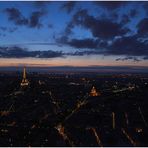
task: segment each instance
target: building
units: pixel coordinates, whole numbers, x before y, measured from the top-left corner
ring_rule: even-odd
[[[29,82],[26,77],[26,68],[24,66],[23,73],[23,78],[20,85],[23,87],[24,86],[28,86],[29,84]]]
[[[93,86],[89,94],[91,96],[95,97],[96,96],[100,96],[101,94],[100,93],[96,91],[95,87]]]

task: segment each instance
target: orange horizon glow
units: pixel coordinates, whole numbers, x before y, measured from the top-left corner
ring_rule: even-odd
[[[139,62],[119,61],[118,62],[112,59],[108,58],[104,59],[106,60],[100,58],[96,59],[90,57],[86,58],[82,57],[80,60],[80,58],[72,57],[68,57],[66,58],[59,58],[47,59],[29,58],[20,58],[22,59],[14,58],[0,58],[0,67],[17,66],[21,66],[26,65],[24,66],[41,67],[63,66],[78,66],[76,67],[83,66],[139,66],[146,67],[148,66],[148,62],[144,61]]]

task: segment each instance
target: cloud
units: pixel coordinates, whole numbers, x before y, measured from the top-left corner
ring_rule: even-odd
[[[79,48],[83,48],[94,49],[98,48],[99,43],[98,40],[90,39],[71,39],[71,40],[66,42],[66,44],[70,45],[72,47]]]
[[[148,16],[148,2],[146,1],[143,2],[143,7],[145,10]]]
[[[53,43],[45,42],[30,42],[21,44],[22,45],[57,45],[57,43]],[[18,45],[18,44],[17,43],[17,45]],[[19,45],[20,45],[20,44],[19,43]]]
[[[137,35],[131,35],[130,30],[126,27],[131,27],[132,23],[129,23],[133,17],[136,17],[138,13],[137,9],[134,9],[135,5],[133,8],[129,10],[124,14],[120,13],[118,14],[119,11],[110,11],[108,17],[98,17],[91,14],[88,12],[92,12],[85,9],[81,9],[74,13],[70,21],[67,25],[64,32],[62,37],[56,40],[56,46],[58,42],[62,45],[67,45],[81,50],[76,52],[70,53],[66,53],[54,51],[48,50],[50,51],[28,51],[22,48],[18,49],[18,47],[13,48],[8,46],[4,51],[0,46],[0,53],[2,57],[35,57],[44,58],[61,57],[69,55],[79,55],[79,56],[95,54],[123,56],[127,56],[124,58],[117,58],[116,61],[123,60],[121,61],[128,60],[138,61],[139,59],[133,56],[143,57],[146,61],[148,54],[148,49],[147,51],[148,43],[145,38],[148,34],[148,18],[144,18],[138,23],[137,28]],[[29,16],[23,16],[26,14],[22,14],[19,9],[15,8],[6,8],[5,11],[8,17],[8,19],[16,25],[24,26],[32,28],[38,28],[42,27],[42,18],[46,13],[43,8],[36,11],[31,12]],[[116,10],[126,5],[128,3],[121,1],[115,2],[94,2],[98,5],[109,10]],[[73,27],[79,27],[88,31],[92,34],[92,37],[88,38],[79,39],[71,35],[77,30]],[[73,12],[75,6],[75,2],[63,2],[62,9],[66,10],[68,13]],[[1,26],[0,29],[1,33],[9,30],[11,32],[15,31],[15,28],[6,28],[5,26]],[[48,43],[36,43],[41,45],[43,44],[48,45]],[[53,26],[49,24],[49,28]],[[136,32],[136,30],[134,28],[133,30]],[[110,18],[112,14],[112,19]]]
[[[124,25],[125,24],[129,23],[130,21],[130,19],[128,15],[124,14],[122,17],[121,23]]]
[[[146,57],[143,57],[143,60],[148,60],[148,56],[144,56]]]
[[[115,10],[121,7],[126,5],[128,3],[124,1],[98,1],[94,3],[99,6],[100,6],[109,10]]]
[[[64,54],[60,51],[54,51],[50,50],[46,51],[28,51],[27,49],[15,46],[11,47],[0,47],[0,57],[7,58],[22,58],[29,57],[44,58],[53,58],[60,57],[64,57]]]
[[[138,15],[138,11],[135,9],[131,9],[128,13],[124,14],[123,14],[121,18],[122,18],[121,21],[122,24],[124,25],[130,22],[132,18],[137,16]]]
[[[122,24],[117,23],[112,21],[113,20],[107,19],[98,19],[88,14],[87,10],[83,9],[84,10],[80,10],[74,15],[72,20],[68,25],[66,29],[70,32],[72,29],[74,25],[78,25],[90,30],[93,36],[96,37],[104,39],[111,39],[115,37],[115,36],[119,36],[124,35],[128,32],[129,32],[129,29],[123,27]]]
[[[123,37],[116,40],[111,44],[113,45],[108,46],[107,51],[106,49],[106,54],[115,55],[121,55],[136,56],[144,56],[148,55],[148,49],[147,51],[148,44],[146,42],[142,41],[141,41],[135,36],[130,36],[128,37]]]
[[[142,60],[136,57],[128,56],[127,57],[121,58],[117,58],[116,61],[123,61],[132,60],[134,62],[140,62]]]
[[[40,18],[46,13],[42,11],[34,11],[36,12],[32,12],[32,13],[29,20],[29,26],[32,28],[37,28],[35,27],[39,28],[43,26],[42,25],[40,22]]]
[[[138,32],[141,36],[141,34],[146,35],[148,35],[148,18],[145,18],[143,19],[139,22],[137,26],[138,30]]]
[[[83,50],[73,53],[73,55],[80,55],[78,56],[87,55],[95,54],[98,55],[102,55],[109,56],[107,55],[123,56],[127,56],[124,58],[117,58],[116,61],[120,61],[131,60],[135,62],[138,62],[142,60],[142,57],[146,57],[143,59],[147,60],[148,54],[148,49],[147,51],[148,43],[147,41],[139,40],[140,39],[136,36],[129,36],[127,37],[122,37],[117,39],[113,41],[109,44],[108,42],[96,40],[90,39],[82,40],[78,40],[74,39],[70,41],[72,42],[67,42],[67,46],[68,44],[69,46],[81,49],[86,49],[88,50]]]
[[[72,30],[75,25],[75,23],[73,22],[69,22],[66,27],[65,29],[65,33],[64,31],[65,36],[67,36],[73,33]]]
[[[18,10],[20,9],[14,8],[6,8],[5,11],[6,12],[8,16],[8,20],[12,21],[15,25],[19,25],[19,26],[23,25],[31,28],[38,28],[42,27],[42,25],[40,21],[40,18],[46,14],[46,12],[42,10],[38,11],[36,11],[32,12],[29,18],[24,17],[20,11]]]
[[[7,13],[8,17],[9,20],[12,21],[17,25],[27,25],[28,23],[28,19],[25,18],[17,8],[6,8],[5,11]]]
[[[132,17],[136,17],[138,13],[138,10],[136,9],[131,9],[129,13],[129,16]]]
[[[96,50],[100,48],[103,49],[107,47],[108,47],[108,42],[104,40],[102,40],[91,38],[78,39],[74,38],[73,39],[69,39],[68,36],[61,36],[60,38],[56,38],[56,44],[59,45],[67,45],[75,48],[84,49],[94,49]]]
[[[141,38],[140,34],[147,34],[148,32],[148,18],[143,19],[137,24],[138,33],[133,35],[130,34],[130,30],[128,28],[124,27],[125,23],[128,23],[133,16],[134,18],[137,14],[137,12],[133,9],[130,11],[125,15],[123,15],[123,17],[120,23],[116,22],[112,20],[105,18],[100,19],[88,14],[88,11],[85,9],[81,9],[74,14],[72,19],[66,27],[64,35],[59,39],[57,39],[57,43],[61,43],[61,44],[70,46],[75,48],[84,49],[90,49],[86,51],[82,51],[78,52],[72,54],[75,55],[80,55],[97,54],[108,55],[125,56],[129,56],[125,58],[120,58],[116,60],[132,60],[135,62],[142,60],[138,58],[135,56],[141,57],[148,56],[148,51],[147,49],[148,45],[148,41],[143,37]],[[80,39],[75,38],[71,39],[70,35],[73,33],[72,30],[75,26],[80,26],[88,30],[92,33],[93,37],[92,38]]]
[[[76,1],[69,1],[67,2],[66,2],[62,5],[61,9],[67,10],[66,11],[67,13],[71,13],[75,6],[76,5]]]
[[[101,51],[97,50],[86,50],[82,51],[76,51],[72,53],[67,53],[67,55],[75,56],[79,56],[90,55],[98,55],[102,54]]]
[[[127,37],[122,37],[117,39],[113,41],[109,45],[109,43],[105,41],[101,41],[93,39],[85,39],[81,40],[73,39],[71,40],[63,39],[63,45],[64,43],[72,47],[74,47],[80,49],[86,49],[88,50],[84,50],[73,52],[75,53],[71,53],[68,55],[73,55],[73,56],[77,55],[81,56],[86,55],[92,55],[90,54],[98,55],[102,55],[109,56],[107,55],[123,56],[127,56],[124,58],[117,58],[116,61],[120,61],[131,60],[135,62],[138,62],[142,60],[142,57],[146,57],[143,59],[147,60],[148,54],[148,49],[147,51],[148,43],[147,41],[139,40],[140,39],[136,36],[129,36]]]

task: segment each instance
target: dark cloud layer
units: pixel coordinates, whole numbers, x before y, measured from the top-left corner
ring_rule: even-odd
[[[134,62],[140,62],[142,60],[136,57],[128,56],[127,57],[121,58],[117,58],[116,61],[125,61],[130,60]]]
[[[128,37],[123,37],[119,39],[118,39],[114,42],[108,47],[107,54],[118,55],[124,55],[139,56],[143,56],[148,55],[148,44],[145,42],[143,42],[139,40],[138,39],[136,36],[132,36]]]
[[[54,51],[50,50],[46,51],[29,51],[28,49],[24,48],[18,46],[6,47],[1,46],[0,49],[0,57],[7,58],[23,58],[27,57],[40,58],[54,58],[61,57],[63,58],[67,56],[75,56],[92,55],[101,54],[101,52],[100,51],[92,50],[88,50],[90,49],[82,51],[69,52],[65,53],[61,51]]]
[[[139,22],[137,26],[138,30],[139,35],[140,34],[143,34],[148,35],[148,18],[145,18],[143,19]]]
[[[94,17],[88,14],[87,10],[81,10],[79,11],[74,15],[72,20],[68,25],[66,29],[66,31],[70,33],[74,25],[79,25],[85,28],[90,30],[94,37],[102,38],[104,39],[108,39],[112,38],[116,36],[120,36],[125,34],[130,30],[126,28],[123,28],[122,24],[117,23],[112,21],[113,20],[105,19],[97,19]]]
[[[128,15],[124,14],[122,17],[121,23],[124,25],[125,24],[129,23],[130,21],[130,17]]]
[[[40,19],[45,13],[41,11],[36,11],[32,13],[30,17],[29,26],[33,28],[38,27],[39,28],[43,25],[40,23]]]
[[[131,60],[135,62],[140,62],[138,61],[142,60],[136,57],[148,57],[148,42],[146,41],[139,40],[136,36],[132,36],[128,37],[124,37],[117,39],[113,42],[110,45],[105,42],[100,42],[96,40],[95,44],[89,44],[89,47],[87,44],[87,40],[85,46],[78,46],[79,44],[77,46],[77,42],[73,42],[74,45],[70,45],[73,46],[74,46],[80,49],[88,48],[90,50],[77,52],[76,53],[72,55],[88,55],[92,54],[107,55],[126,56],[126,58],[120,58],[115,61],[123,60],[121,61],[130,60]],[[144,58],[145,60],[148,58]],[[90,49],[92,48],[93,50]],[[84,39],[83,41],[85,41]],[[96,46],[93,46],[94,45]]]
[[[123,26],[131,21],[131,19],[137,16],[138,14],[138,10],[134,9],[132,9],[127,13],[122,15],[122,17],[121,22]]]
[[[103,7],[109,10],[115,10],[127,4],[127,2],[123,1],[98,1],[94,3],[97,5]]]
[[[148,60],[148,56],[144,56],[146,57],[143,57],[143,60]]]
[[[75,56],[79,56],[90,55],[98,55],[102,54],[100,51],[96,50],[86,50],[82,51],[77,51],[73,53],[68,53],[67,55]]]
[[[29,57],[44,58],[51,58],[62,57],[65,55],[60,51],[54,51],[50,50],[46,51],[28,51],[28,50],[24,48],[18,47],[14,46],[16,47],[0,47],[0,57],[7,58],[22,58]]]
[[[32,12],[29,18],[24,17],[22,14],[19,9],[15,8],[6,8],[5,11],[8,16],[8,19],[14,23],[16,25],[21,25],[19,26],[23,25],[33,28],[40,28],[42,25],[40,21],[40,18],[47,13],[45,13],[45,12],[41,10],[42,11],[36,11]]]
[[[143,7],[145,10],[148,16],[148,5],[147,1],[144,2],[142,2],[143,6]]]
[[[27,25],[28,23],[28,19],[25,18],[18,9],[14,8],[6,8],[5,11],[7,13],[8,17],[9,20],[12,21],[17,25]]]
[[[90,39],[89,38],[85,39],[74,39],[68,40],[68,38],[64,37],[66,38],[62,37],[64,38],[59,38],[61,39],[57,42],[64,44],[66,44],[72,47],[85,49],[86,48],[90,49],[94,49],[98,48],[99,43],[98,40]]]
[[[134,9],[131,9],[129,13],[129,16],[132,17],[136,17],[138,14],[138,10]]]
[[[132,9],[128,12],[122,16],[121,22],[117,22],[116,20],[112,19],[113,20],[106,18],[98,18],[88,14],[88,11],[84,9],[83,10],[81,9],[74,14],[71,21],[70,21],[65,30],[65,35],[60,38],[61,43],[69,45],[69,46],[81,49],[89,49],[91,50],[77,52],[72,55],[76,55],[101,54],[106,55],[127,56],[129,57],[124,58],[118,58],[117,61],[122,60],[122,61],[127,60],[131,60],[135,62],[138,62],[142,59],[139,59],[133,56],[148,56],[148,42],[143,37],[147,36],[148,32],[148,18],[145,18],[140,21],[137,25],[137,34],[133,35],[130,35],[130,29],[126,27],[125,28],[125,24],[129,23],[133,17],[137,16],[138,12],[136,9]],[[92,33],[93,37],[94,38],[88,39],[69,39],[69,36],[73,33],[72,30],[75,26],[80,26],[88,30]],[[111,2],[109,6],[108,7],[107,5],[108,9],[116,9],[116,6],[122,6],[128,3],[121,2],[117,3],[113,7]],[[104,7],[105,7],[107,3],[103,3]],[[109,45],[108,41],[110,41]]]
[[[61,8],[65,10],[66,10],[67,13],[71,13],[75,6],[76,5],[76,1],[68,1],[64,3]]]
[[[147,41],[148,33],[148,19],[146,16],[139,21],[135,26],[136,26],[135,30],[135,34],[130,34],[132,29],[130,31],[130,25],[129,25],[132,21],[132,19],[138,16],[139,11],[134,7],[127,11],[122,14],[118,13],[120,8],[125,6],[129,4],[129,2],[121,1],[102,1],[94,2],[92,3],[102,8],[107,9],[108,17],[102,17],[97,13],[95,17],[92,13],[91,15],[89,10],[80,8],[80,10],[74,9],[78,2],[73,1],[61,2],[62,6],[58,8],[64,11],[71,15],[71,19],[67,25],[66,24],[65,30],[61,37],[61,38],[56,39],[56,45],[60,44],[65,46],[66,45],[73,47],[75,49],[79,49],[81,50],[71,53],[65,53],[54,51],[48,50],[50,51],[29,51],[25,49],[18,47],[0,47],[0,53],[1,57],[18,57],[16,58],[25,57],[34,57],[45,58],[62,57],[66,55],[79,56],[95,54],[96,55],[109,55],[124,56],[124,58],[117,58],[116,61],[120,61],[131,60],[135,62],[141,61],[137,57],[143,57],[143,60],[147,60],[148,54],[148,39]],[[12,22],[19,27],[23,25],[32,28],[39,28],[43,26],[41,19],[46,13],[43,9],[33,10],[28,17],[24,16],[19,9],[15,8],[6,8],[5,11],[8,17],[8,20]],[[76,38],[73,31],[75,27],[79,27],[90,32],[92,35],[91,37],[87,38],[80,39]],[[16,28],[8,28],[1,25],[0,30],[2,32],[14,32]],[[35,3],[38,8],[43,8],[47,5],[48,2]],[[142,1],[143,7],[147,13],[148,3]],[[51,29],[53,27],[52,24],[47,25]],[[39,5],[37,4],[41,4],[41,7]]]
[[[90,38],[80,39],[70,39],[66,36],[61,36],[63,37],[59,38],[56,40],[57,44],[58,46],[58,44],[62,44],[66,45],[79,49],[93,49],[98,50],[100,48],[104,49],[104,48],[108,47],[108,43],[105,41],[97,39]]]

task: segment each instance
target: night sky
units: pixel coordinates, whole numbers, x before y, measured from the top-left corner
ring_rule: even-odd
[[[97,1],[99,2],[91,1],[90,2],[80,1],[75,2],[71,1],[64,2],[64,1],[58,2],[54,1],[50,2],[46,1],[42,2],[34,2],[36,1],[28,2],[1,2],[0,3],[0,66],[17,66],[21,65],[38,66],[90,66],[94,65],[103,66],[148,66],[148,2],[129,2],[125,1],[111,2],[103,1],[105,2]]]

